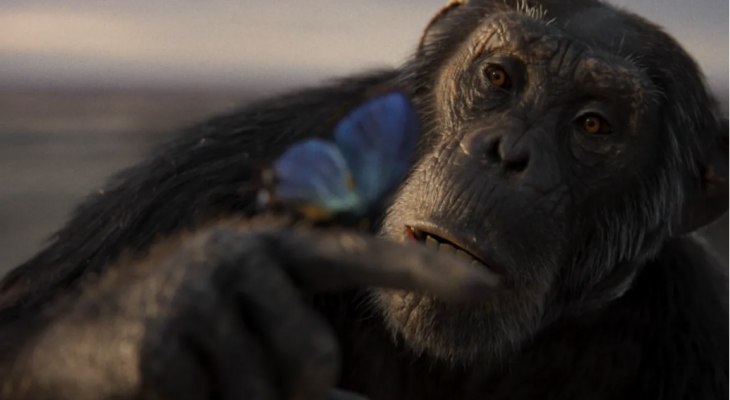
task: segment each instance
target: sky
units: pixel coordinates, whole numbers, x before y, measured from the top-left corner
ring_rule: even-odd
[[[397,65],[405,59],[414,47],[424,26],[446,0],[76,0],[0,0],[0,88],[65,88],[84,87],[117,88],[243,87],[261,81],[274,82],[285,86],[292,83],[311,82],[373,68]],[[614,0],[610,2],[636,12],[663,26],[681,42],[699,62],[713,85],[728,86],[728,0]]]

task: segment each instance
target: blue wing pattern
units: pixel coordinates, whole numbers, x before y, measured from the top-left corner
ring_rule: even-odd
[[[340,150],[333,144],[320,139],[310,139],[291,146],[277,161],[274,165],[274,170],[277,180],[274,194],[278,198],[318,207],[333,213],[346,211],[356,206],[359,200],[354,190],[351,172]]]
[[[364,204],[369,206],[402,180],[410,167],[417,143],[420,129],[418,115],[407,97],[399,92],[393,92],[366,102],[339,123],[335,130],[335,140],[352,172],[358,192]]]
[[[340,121],[335,130],[334,143],[318,139],[307,139],[292,146],[275,162],[273,168],[276,182],[271,198],[296,204],[307,216],[319,218],[339,213],[361,214],[365,212],[389,190],[400,182],[408,171],[417,144],[419,129],[419,118],[407,97],[400,92],[392,92],[366,102]]]

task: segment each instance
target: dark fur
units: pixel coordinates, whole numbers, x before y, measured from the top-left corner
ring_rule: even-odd
[[[344,113],[374,94],[395,86],[411,94],[423,117],[424,134],[419,161],[384,218],[383,233],[401,240],[403,224],[419,218],[438,222],[445,231],[471,234],[502,249],[496,258],[512,295],[496,295],[482,308],[447,305],[429,297],[382,290],[315,297],[315,306],[333,326],[344,358],[340,386],[379,399],[705,399],[726,398],[728,391],[728,279],[707,249],[690,233],[717,217],[727,206],[727,125],[719,125],[716,101],[708,94],[698,67],[667,34],[642,19],[591,0],[574,1],[542,0],[538,7],[483,0],[450,6],[432,21],[415,56],[400,69],[359,76],[262,102],[194,127],[112,181],[102,192],[89,198],[41,253],[10,273],[0,285],[0,353],[0,372],[35,342],[25,338],[54,323],[53,306],[94,292],[96,277],[121,289],[127,280],[105,278],[124,252],[143,255],[162,238],[213,219],[253,216],[253,169],[270,161],[288,145],[304,136],[326,136]],[[646,113],[631,119],[633,139],[616,162],[595,170],[563,168],[568,159],[554,142],[540,139],[540,154],[561,154],[557,167],[547,162],[534,172],[503,173],[505,153],[476,166],[472,162],[490,149],[469,135],[484,129],[484,138],[510,143],[515,128],[504,122],[518,114],[551,138],[568,135],[568,127],[547,128],[555,113],[532,113],[524,103],[505,109],[494,106],[472,84],[443,88],[444,75],[459,72],[453,59],[477,28],[489,22],[539,31],[554,27],[630,71],[640,95],[630,109]],[[572,70],[567,49],[556,71]],[[535,105],[552,93],[530,92]],[[540,160],[534,146],[528,150],[530,164]],[[546,89],[563,94],[546,77]],[[474,112],[474,103],[489,111]]]

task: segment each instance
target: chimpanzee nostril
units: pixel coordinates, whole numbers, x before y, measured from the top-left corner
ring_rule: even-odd
[[[488,145],[486,152],[486,157],[488,161],[495,163],[500,163],[502,160],[501,153],[500,155],[501,138],[499,137],[491,141]]]
[[[519,173],[524,171],[527,167],[529,163],[529,152],[520,144],[508,139],[506,140],[501,136],[493,139],[488,143],[485,154],[487,161],[494,164],[499,164],[508,172]]]
[[[526,169],[529,163],[529,155],[526,153],[520,153],[508,157],[504,157],[502,162],[506,170],[508,171],[517,173],[522,172]]]

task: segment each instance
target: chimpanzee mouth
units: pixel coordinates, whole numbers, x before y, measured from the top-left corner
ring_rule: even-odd
[[[469,263],[475,267],[487,268],[493,272],[497,272],[493,268],[494,264],[485,262],[482,258],[475,256],[473,252],[455,243],[454,241],[444,238],[444,235],[440,235],[418,228],[411,226],[407,226],[409,238],[411,240],[423,244],[428,247],[436,250],[440,252],[450,254]]]

